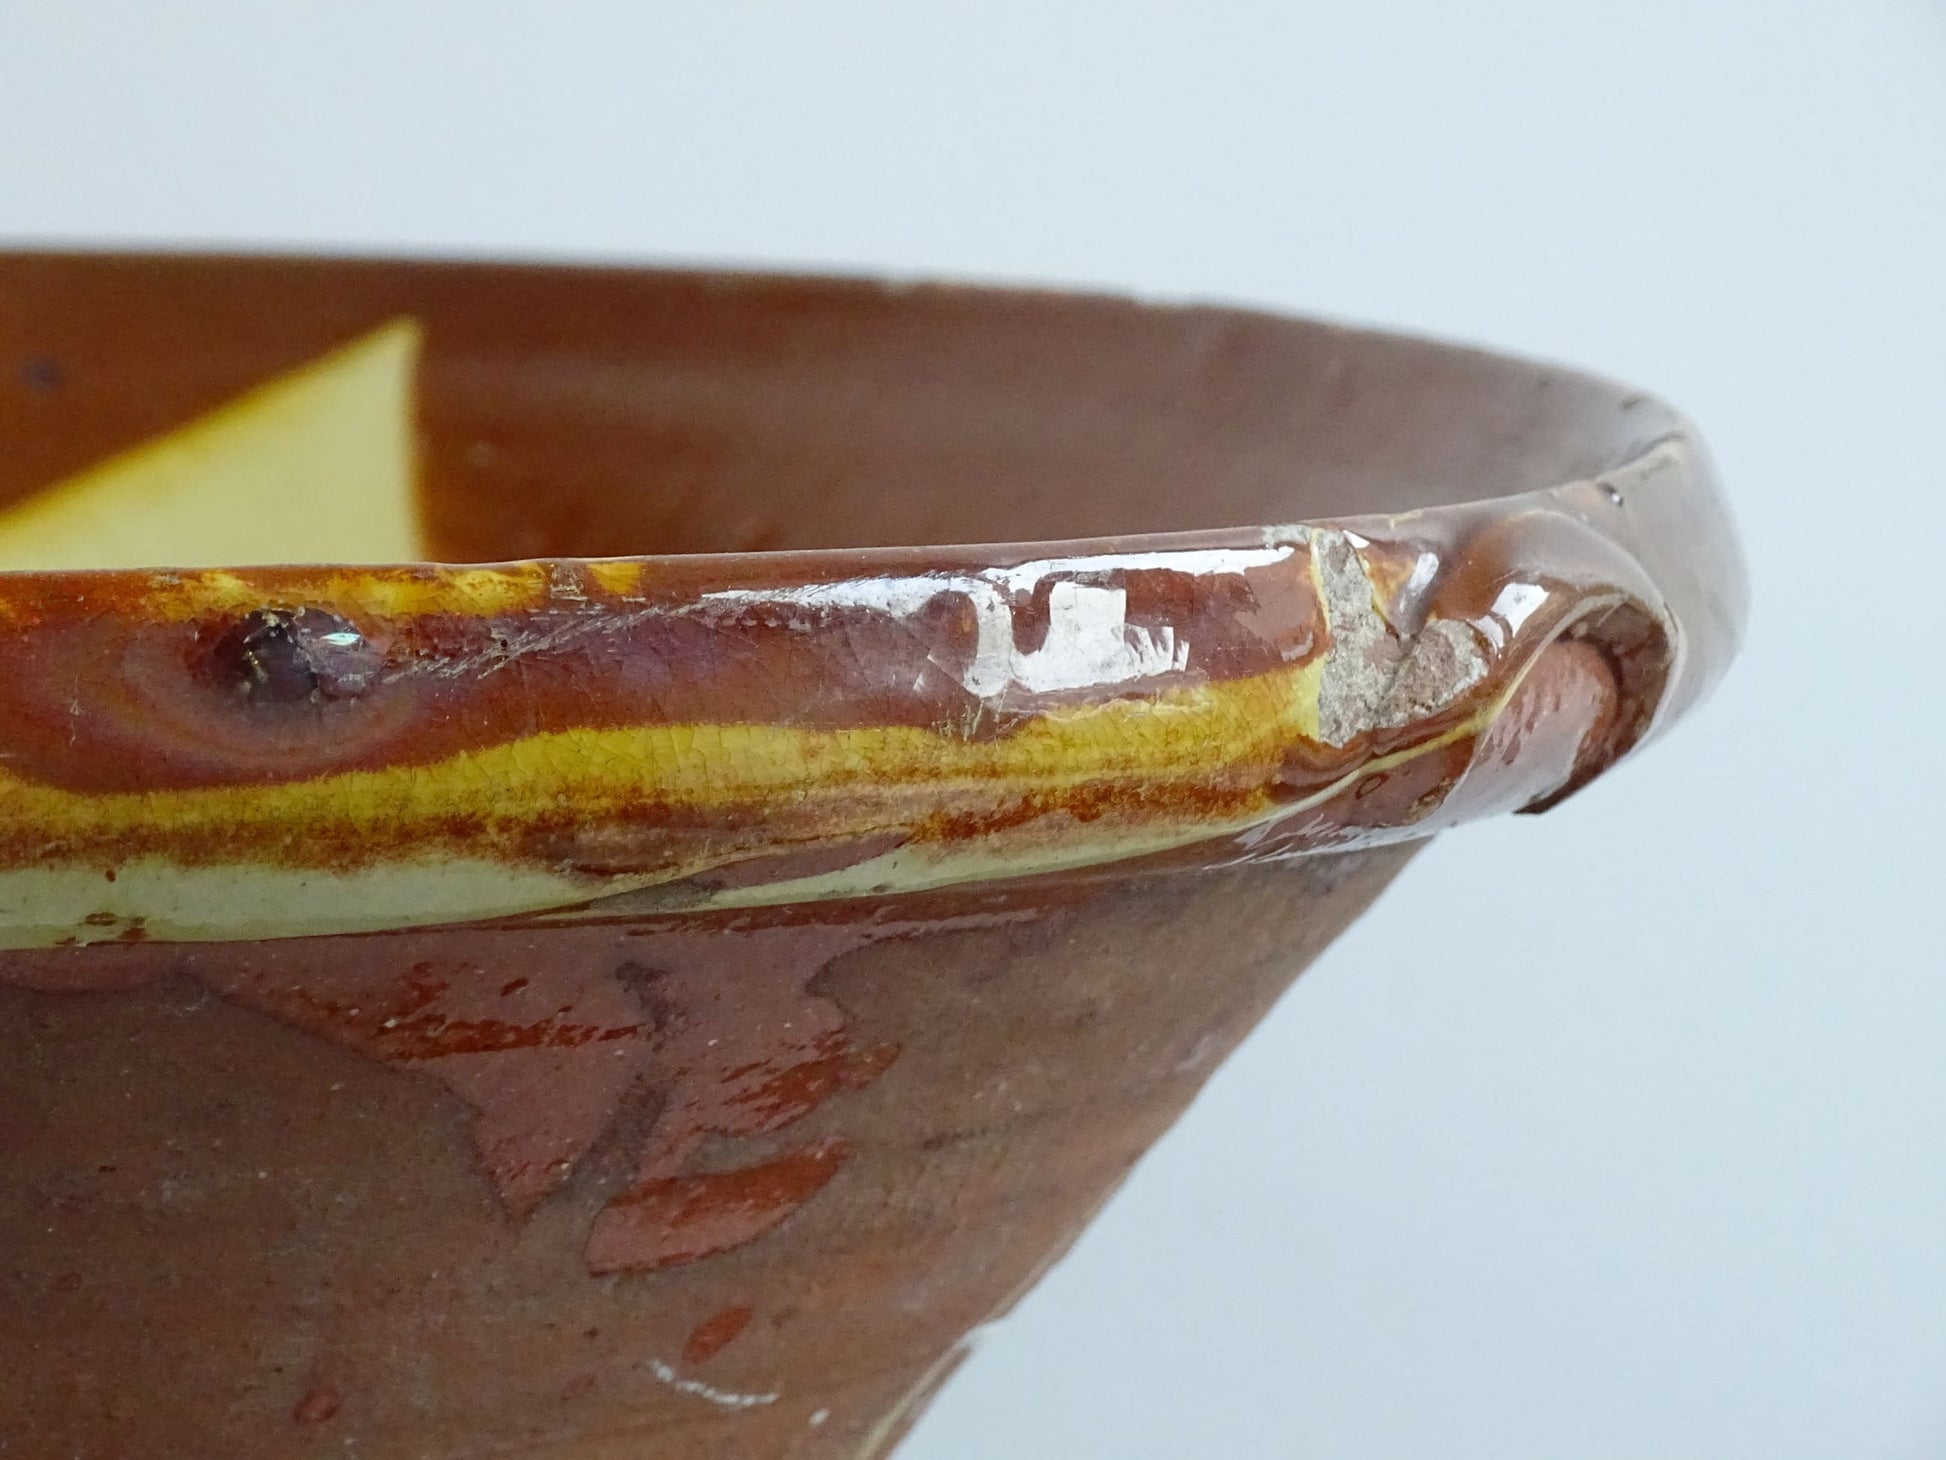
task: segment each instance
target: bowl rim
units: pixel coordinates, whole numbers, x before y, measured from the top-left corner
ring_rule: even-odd
[[[1560,367],[1533,368],[1649,407],[1665,424],[1612,467],[1537,488],[1388,512],[1331,515],[1290,523],[914,547],[808,547],[503,561],[0,573],[0,636],[45,658],[84,622],[129,630],[108,638],[97,669],[76,677],[75,718],[90,728],[98,716],[83,704],[82,685],[128,700],[125,669],[138,629],[206,635],[210,622],[300,607],[340,616],[369,636],[419,632],[413,625],[547,620],[575,625],[565,651],[586,654],[614,624],[692,612],[685,603],[736,601],[744,619],[715,617],[716,631],[777,645],[850,631],[872,615],[912,626],[941,600],[958,597],[978,622],[972,654],[987,653],[987,631],[1011,636],[1013,657],[998,669],[961,666],[960,689],[1019,728],[1077,723],[1087,714],[1108,726],[1106,748],[1093,747],[1098,782],[1190,701],[1172,698],[1189,672],[1158,648],[1169,625],[1112,625],[1099,617],[1119,592],[1123,605],[1145,575],[1176,574],[1184,591],[1234,593],[1236,582],[1287,595],[1285,617],[1269,637],[1310,638],[1311,702],[1293,723],[1311,726],[1283,749],[1326,761],[1349,744],[1356,752],[1340,768],[1361,782],[1466,739],[1475,751],[1490,741],[1538,664],[1557,662],[1563,645],[1589,646],[1609,666],[1612,725],[1592,751],[1577,741],[1571,765],[1545,788],[1516,778],[1498,794],[1453,797],[1474,767],[1470,762],[1445,783],[1435,811],[1386,824],[1330,827],[1294,852],[1340,851],[1427,833],[1485,810],[1539,809],[1580,788],[1651,736],[1661,733],[1712,689],[1734,655],[1747,611],[1748,580],[1714,469],[1692,426],[1639,391]],[[1200,848],[1198,866],[1227,859],[1237,839],[1258,836],[1267,819],[1180,818],[1159,842],[1124,828],[1112,855],[1051,853],[1048,835],[995,850],[992,831],[961,837],[955,874],[900,877],[894,849],[866,856],[864,878],[819,871],[748,885],[708,886],[708,856],[649,874],[589,872],[588,848],[565,857],[529,840],[518,856],[500,826],[434,850],[403,824],[348,858],[343,836],[328,858],[279,865],[285,851],[309,836],[319,807],[243,755],[233,775],[143,782],[149,764],[190,753],[136,733],[161,699],[124,714],[120,771],[102,771],[109,751],[95,746],[96,769],[59,784],[64,772],[42,744],[36,752],[55,782],[20,776],[17,754],[0,766],[0,802],[27,828],[0,849],[0,946],[129,936],[186,939],[272,937],[484,918],[632,916],[649,909],[703,912],[1180,860],[1184,848]],[[377,269],[690,279],[719,290],[815,289],[991,306],[1133,308],[1149,313],[1204,309],[1110,295],[983,285],[888,283],[844,276],[282,254],[0,252],[0,304],[16,266]],[[1059,595],[1071,608],[1069,658],[1102,651],[1101,673],[1092,683],[1047,663],[1022,680],[1026,622]],[[769,847],[858,849],[898,819],[882,803],[838,817],[815,836],[798,827]],[[385,799],[361,809],[379,825],[406,803],[421,799],[433,773],[423,763],[362,765],[343,760],[304,783],[402,770]],[[779,781],[778,767],[813,752],[783,742],[741,752],[752,798],[742,810],[784,804],[805,790]],[[1516,357],[1392,333],[1290,319],[1292,325],[1443,352],[1450,364],[1506,364]],[[593,794],[597,761],[617,755],[621,741],[562,752],[573,765],[542,778],[552,795]],[[277,904],[305,880],[335,882],[330,916],[243,916],[243,904]],[[1409,704],[1388,703],[1428,654],[1460,657],[1441,694],[1422,695]],[[940,764],[930,773],[923,754],[902,771],[943,795],[952,778],[977,774],[944,740],[927,751]],[[255,806],[266,833],[224,863],[208,833]],[[1241,699],[1202,731],[1243,746],[1254,732]],[[1179,744],[1126,779],[1152,791],[1191,755]],[[1004,762],[994,783],[1028,799],[1053,794],[1020,767]],[[448,662],[447,678],[499,675],[508,659]],[[478,819],[511,782],[475,785],[461,797]],[[1534,590],[1516,616],[1482,586]],[[663,752],[631,741],[635,778]],[[424,650],[405,660],[422,683],[438,676]],[[1235,764],[1202,766],[1205,792],[1235,772]],[[1363,661],[1376,653],[1391,681],[1378,688]],[[1430,572],[1402,574],[1400,562],[1431,553]],[[450,816],[461,781],[447,785],[437,812]],[[132,834],[146,816],[164,835],[146,842]],[[1282,317],[1251,311],[1219,311],[1274,326]],[[35,907],[61,907],[59,938]],[[671,722],[663,730],[711,729],[704,721]],[[602,660],[613,673],[628,669],[628,654]],[[611,832],[641,812],[615,809]],[[1215,675],[1211,694],[1244,683]],[[893,728],[853,724],[812,734]],[[100,872],[106,855],[119,875],[108,885]],[[791,705],[779,701],[776,719],[789,729]],[[1416,746],[1404,762],[1393,731]],[[383,910],[347,919],[361,901]]]

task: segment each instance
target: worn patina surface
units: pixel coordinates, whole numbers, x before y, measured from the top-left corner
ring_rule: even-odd
[[[629,271],[43,256],[0,259],[0,504],[0,805],[0,1306],[0,1430],[14,1454],[179,1457],[868,1457],[893,1444],[962,1344],[1041,1273],[1292,976],[1378,893],[1425,835],[1474,816],[1551,805],[1669,723],[1722,673],[1743,611],[1740,567],[1700,447],[1656,402],[1585,377],[1437,346],[1256,315],[1038,295]],[[119,569],[78,572],[71,545],[151,502],[177,531],[116,530]],[[269,566],[186,566],[197,509]]]

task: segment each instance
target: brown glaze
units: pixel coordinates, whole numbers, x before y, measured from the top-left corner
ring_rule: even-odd
[[[1438,829],[1566,796],[1706,693],[1735,647],[1743,580],[1705,460],[1685,424],[1653,400],[1582,376],[1446,347],[1237,312],[1045,295],[679,273],[316,261],[0,256],[0,502],[18,498],[398,316],[421,323],[425,509],[439,564],[0,577],[0,931],[0,1312],[0,1454],[177,1460],[450,1460],[487,1453],[579,1460],[862,1460],[887,1453],[951,1370],[966,1338],[1036,1280],[1281,990]],[[431,867],[481,880],[464,922],[384,899]],[[42,927],[34,890],[54,872],[74,905]]]

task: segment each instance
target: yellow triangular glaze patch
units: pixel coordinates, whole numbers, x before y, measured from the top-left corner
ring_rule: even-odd
[[[416,322],[402,318],[187,425],[52,486],[0,516],[0,570],[132,569],[328,563],[406,563],[424,557],[416,503],[413,383],[422,332]]]

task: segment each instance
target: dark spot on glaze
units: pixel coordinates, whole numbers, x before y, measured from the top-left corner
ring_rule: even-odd
[[[252,611],[220,633],[210,648],[210,669],[217,682],[253,704],[288,705],[355,698],[372,688],[382,663],[379,652],[356,626],[341,616],[323,610],[263,608]]]
[[[45,357],[34,357],[21,362],[18,372],[19,379],[28,390],[38,394],[49,394],[59,389],[65,381],[66,372],[57,360]]]

